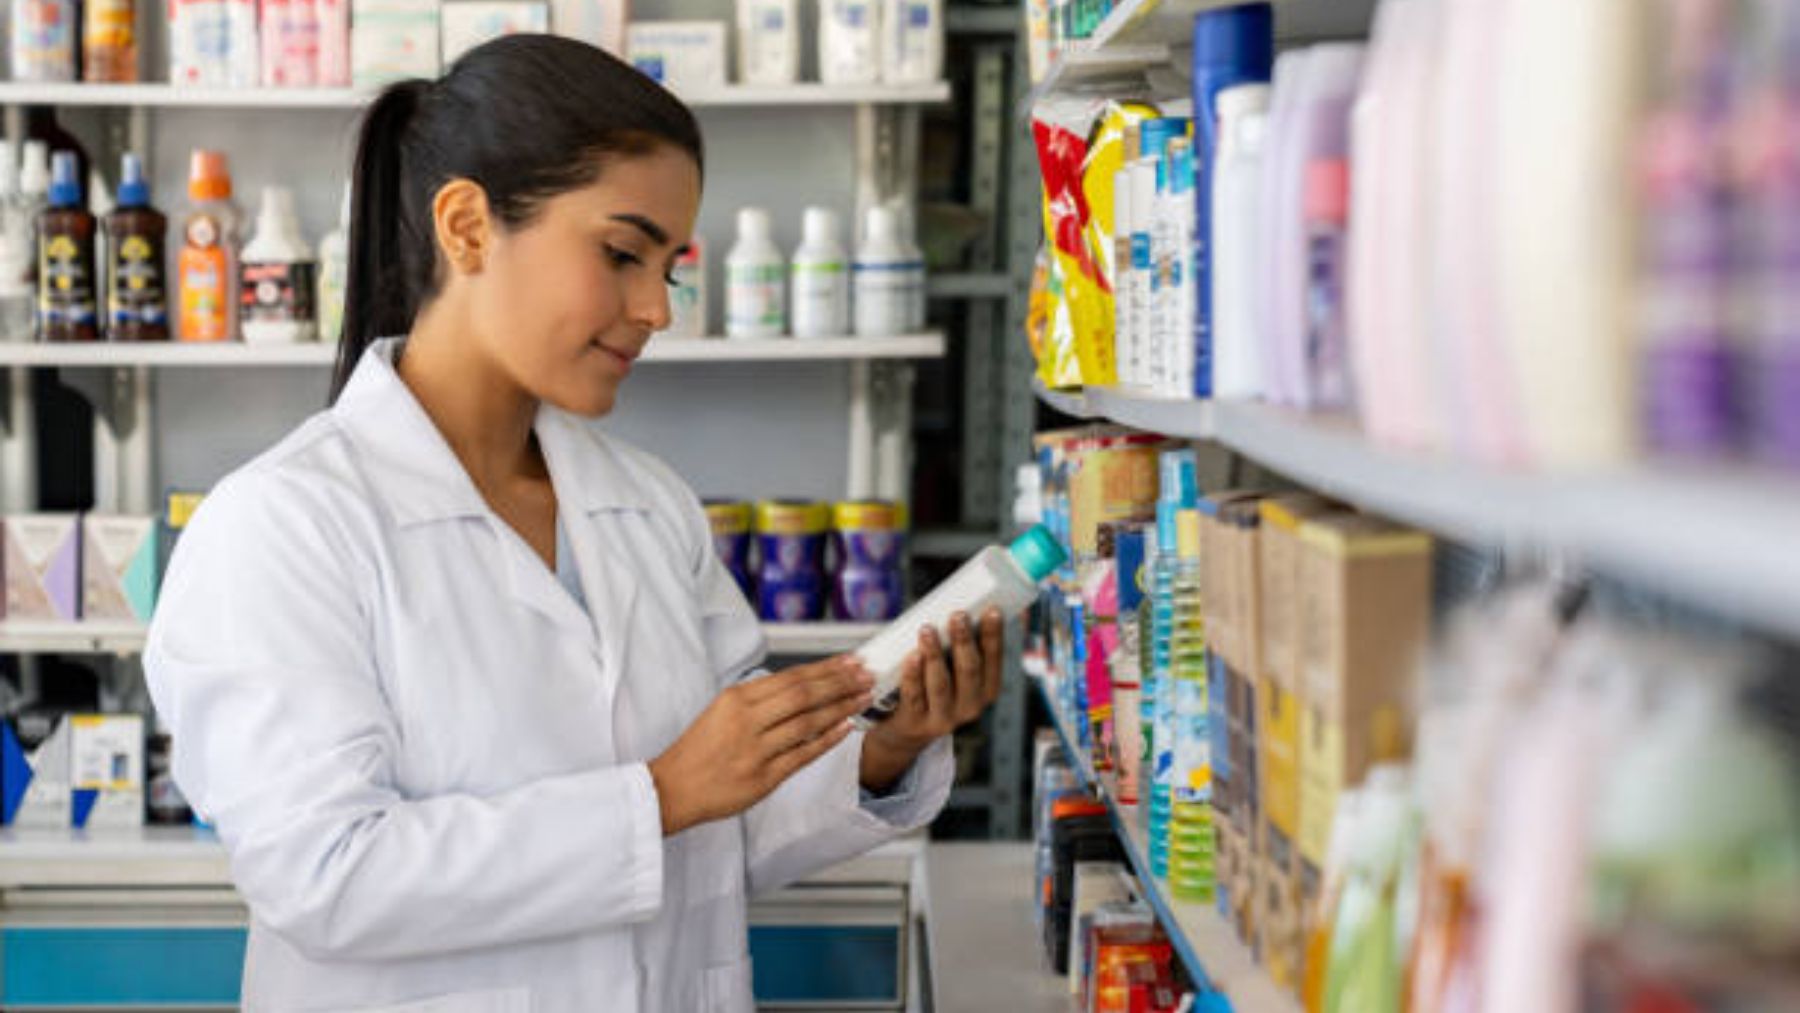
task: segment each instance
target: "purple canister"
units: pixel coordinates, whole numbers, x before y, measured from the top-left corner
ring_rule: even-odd
[[[708,500],[704,505],[710,524],[716,553],[721,562],[742,590],[747,599],[754,599],[754,588],[751,575],[751,556],[753,509],[748,502]]]
[[[802,622],[823,619],[826,598],[825,549],[830,510],[827,504],[789,501],[763,501],[755,509],[755,525],[761,558],[758,574],[759,618],[769,622]]]
[[[840,502],[833,507],[832,554],[833,617],[852,622],[883,622],[899,617],[904,601],[903,559],[907,524],[904,506],[896,503],[873,501]]]

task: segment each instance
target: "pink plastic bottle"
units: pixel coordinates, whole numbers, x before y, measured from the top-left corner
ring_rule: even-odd
[[[1500,318],[1507,310],[1498,293],[1498,205],[1492,143],[1497,126],[1498,33],[1508,0],[1447,0],[1437,83],[1441,99],[1435,111],[1435,158],[1431,174],[1433,203],[1431,222],[1433,255],[1428,323],[1439,339],[1438,412],[1452,422],[1457,451],[1491,463],[1516,464],[1524,455],[1515,371],[1503,339]]]

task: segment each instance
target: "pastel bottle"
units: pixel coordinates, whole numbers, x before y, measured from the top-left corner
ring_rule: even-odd
[[[1740,219],[1744,234],[1739,241],[1748,252],[1746,303],[1756,308],[1751,313],[1749,362],[1752,445],[1760,458],[1800,471],[1800,309],[1795,306],[1800,287],[1800,73],[1800,11],[1784,0],[1760,0],[1756,9],[1771,27],[1754,70],[1754,97],[1743,103],[1741,173],[1746,182]]]
[[[1340,406],[1321,402],[1311,386],[1312,370],[1307,348],[1309,238],[1306,219],[1309,170],[1316,161],[1346,161],[1349,154],[1349,119],[1366,53],[1359,44],[1329,44],[1315,47],[1305,66],[1299,104],[1289,116],[1290,142],[1283,151],[1282,181],[1285,211],[1275,222],[1274,242],[1280,244],[1275,281],[1277,306],[1276,329],[1272,339],[1278,351],[1277,360],[1282,372],[1277,381],[1292,403],[1310,409]]]
[[[1631,294],[1638,247],[1630,178],[1642,103],[1641,81],[1648,5],[1639,0],[1597,0],[1571,5],[1558,0],[1512,0],[1500,31],[1499,126],[1493,149],[1498,173],[1498,206],[1507,209],[1500,228],[1500,280],[1506,338],[1518,377],[1530,459],[1545,466],[1586,466],[1617,460],[1635,447]]]
[[[36,209],[27,208],[20,187],[18,148],[9,142],[0,139],[0,340],[9,341],[29,340],[35,325],[35,295],[33,282],[34,240]]]
[[[1498,249],[1501,216],[1492,146],[1498,124],[1498,36],[1509,0],[1448,0],[1436,87],[1442,97],[1434,112],[1435,150],[1432,154],[1430,231],[1433,252],[1427,319],[1439,342],[1438,399],[1446,415],[1457,421],[1454,446],[1461,452],[1489,462],[1512,464],[1522,460],[1523,448],[1515,368],[1502,336]]]
[[[1250,399],[1262,394],[1258,317],[1255,292],[1259,238],[1263,233],[1260,203],[1262,166],[1271,89],[1267,84],[1246,84],[1221,92],[1218,98],[1219,145],[1213,174],[1210,319],[1212,396],[1222,399]]]

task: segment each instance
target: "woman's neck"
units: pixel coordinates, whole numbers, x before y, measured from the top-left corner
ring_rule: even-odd
[[[430,417],[476,485],[490,499],[519,479],[543,479],[548,475],[532,434],[538,406],[536,399],[506,376],[478,350],[477,345],[462,328],[429,308],[420,314],[396,364],[399,376]]]

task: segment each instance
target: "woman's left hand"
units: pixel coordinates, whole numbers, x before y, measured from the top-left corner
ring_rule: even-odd
[[[902,674],[900,701],[890,716],[873,726],[865,735],[860,768],[862,786],[871,790],[884,790],[898,780],[927,746],[963,725],[973,722],[998,698],[1002,681],[1003,651],[1003,617],[998,609],[990,609],[981,619],[978,631],[965,613],[957,613],[951,620],[947,665],[945,645],[930,626],[920,633],[918,648],[909,656]]]

